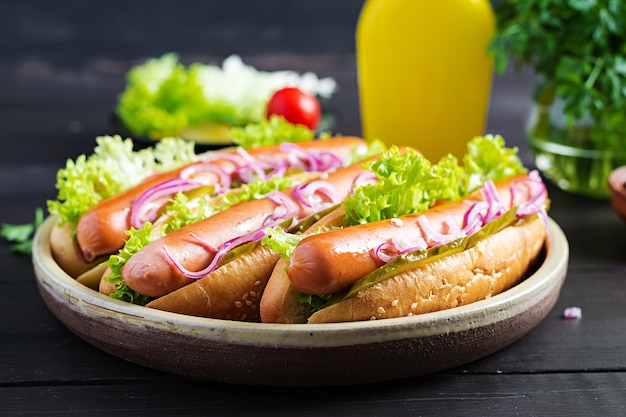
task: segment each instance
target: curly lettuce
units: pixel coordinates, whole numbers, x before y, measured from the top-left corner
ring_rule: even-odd
[[[377,182],[356,187],[353,193],[347,197],[343,204],[346,210],[347,224],[351,225],[371,222],[423,211],[433,206],[438,201],[452,201],[457,200],[481,187],[486,180],[496,181],[527,171],[518,156],[516,148],[506,148],[502,136],[487,135],[476,137],[469,141],[467,147],[468,151],[464,157],[462,167],[453,155],[444,156],[437,164],[433,164],[415,151],[409,148],[404,152],[394,146],[385,152],[377,161],[369,163],[368,167],[377,177]]]
[[[328,97],[335,91],[335,81],[330,78],[319,79],[314,73],[297,74],[291,71],[264,72],[243,63],[240,57],[233,55],[225,59],[221,66],[196,63],[186,66],[180,63],[176,54],[169,53],[157,58],[149,59],[143,64],[135,66],[128,72],[126,87],[119,98],[116,112],[122,122],[133,134],[147,136],[155,139],[171,135],[176,135],[183,130],[207,123],[219,123],[231,126],[242,126],[263,121],[265,117],[265,106],[273,92],[287,85],[297,86],[310,93]]]
[[[272,251],[280,254],[282,258],[289,259],[298,243],[310,234],[298,234],[290,233],[283,228],[277,227],[266,229],[267,236],[261,240],[261,244],[268,247]]]
[[[426,159],[411,148],[402,153],[397,146],[393,146],[377,160],[368,164],[368,168],[376,175],[377,179],[376,183],[366,184],[355,188],[353,193],[348,196],[343,204],[345,208],[349,224],[366,223],[398,216],[404,214],[423,211],[430,207],[435,201],[448,197],[457,198],[460,193],[458,180],[460,167],[456,164],[456,159],[452,155],[441,161],[441,166],[434,166]],[[451,175],[440,175],[447,172]]]
[[[515,175],[527,173],[527,169],[523,165],[521,160],[518,155],[518,150],[516,147],[510,148],[506,148],[504,138],[499,135],[487,135],[483,136],[477,136],[467,143],[467,151],[463,160],[465,175],[464,181],[465,193],[469,193],[481,188],[485,181],[490,180],[495,182]]]
[[[217,109],[212,109],[204,96],[204,92],[198,77],[198,68],[194,67],[188,69],[178,61],[177,55],[167,54],[158,59],[150,59],[143,65],[133,67],[127,75],[127,87],[120,96],[116,111],[125,126],[134,134],[154,138],[173,135],[188,126],[196,124],[206,119],[211,112],[216,113]],[[226,108],[223,113],[229,114],[232,109]]]
[[[48,211],[59,216],[62,223],[76,223],[82,214],[103,200],[134,186],[153,173],[170,170],[197,160],[193,143],[173,138],[166,138],[153,147],[135,151],[131,139],[123,139],[117,135],[96,137],[97,146],[91,156],[81,155],[74,160],[68,159],[65,167],[57,172],[56,187],[58,191],[57,199],[48,201]]]
[[[290,123],[280,116],[272,116],[267,120],[263,120],[257,123],[251,123],[243,127],[239,127],[231,129],[231,136],[234,143],[245,148],[254,148],[262,146],[276,145],[285,142],[291,142],[289,143],[312,141],[314,137],[314,132],[302,125],[295,125]]]
[[[131,228],[127,233],[129,237],[124,246],[117,254],[111,255],[105,263],[109,268],[110,272],[107,276],[103,277],[104,280],[115,285],[115,291],[109,295],[110,297],[131,303],[141,305],[146,305],[150,298],[133,290],[121,281],[121,269],[129,259],[143,247],[152,241],[152,224],[147,221],[142,228],[138,229]]]

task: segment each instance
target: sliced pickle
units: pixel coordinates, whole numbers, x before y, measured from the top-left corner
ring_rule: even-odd
[[[183,193],[191,200],[197,198],[204,196],[212,196],[216,194],[217,190],[216,185],[204,185],[197,187]]]
[[[223,256],[218,265],[218,268],[225,264],[230,262],[238,257],[250,252],[260,245],[260,241],[256,241],[254,242],[250,242],[236,247],[229,251]]]
[[[400,255],[391,261],[355,282],[341,299],[349,298],[359,292],[400,273],[434,262],[444,257],[457,253],[475,246],[479,241],[498,232],[516,221],[516,214],[517,208],[515,207],[487,224],[475,233],[468,237],[460,238],[445,244],[423,250],[419,250]],[[330,302],[337,301],[337,297],[333,297]]]
[[[339,207],[339,205],[335,205],[330,207],[316,213],[306,218],[298,223],[294,226],[289,229],[290,233],[295,233],[302,232],[306,230],[323,217],[327,214],[333,211]]]

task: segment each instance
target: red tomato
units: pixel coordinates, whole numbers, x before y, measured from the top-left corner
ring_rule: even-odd
[[[320,104],[316,97],[295,87],[285,87],[275,92],[269,100],[266,111],[266,116],[269,120],[270,115],[278,115],[283,117],[289,122],[293,124],[300,124],[305,126],[312,130],[316,128],[319,123],[321,116],[321,111]]]

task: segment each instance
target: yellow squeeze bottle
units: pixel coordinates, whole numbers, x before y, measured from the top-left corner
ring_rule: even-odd
[[[359,18],[356,34],[356,45],[362,133],[366,140],[380,139],[387,144],[415,147],[434,163],[449,152],[461,159],[466,150],[466,144],[472,137],[483,134],[487,117],[493,70],[493,61],[487,49],[495,28],[495,19],[489,0],[366,0]]]

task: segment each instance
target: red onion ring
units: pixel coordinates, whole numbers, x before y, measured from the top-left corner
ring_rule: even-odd
[[[146,190],[135,199],[131,206],[131,213],[130,222],[131,226],[137,229],[141,228],[145,222],[151,222],[155,220],[158,214],[158,210],[163,204],[158,203],[159,200],[169,199],[178,192],[184,192],[203,185],[196,182],[184,180],[179,178],[175,178],[163,182]]]
[[[300,206],[284,193],[277,191],[267,193],[266,197],[275,203],[277,206],[271,216],[266,219],[262,227],[272,227],[290,218],[297,218],[300,212]]]
[[[418,250],[423,250],[427,248],[427,245],[425,241],[421,236],[415,245],[409,246],[400,242],[395,237],[388,241],[383,243],[376,248],[374,252],[375,253],[375,257],[384,263],[388,263],[395,258],[403,254]]]
[[[202,163],[188,166],[181,171],[179,177],[184,180],[188,181],[193,180],[204,185],[216,185],[215,181],[203,181],[200,176],[200,180],[196,179],[199,175],[209,173],[217,177],[218,193],[222,193],[231,187],[231,176],[223,169],[211,163]]]
[[[317,152],[309,150],[308,151],[293,143],[280,143],[280,150],[289,154],[287,158],[291,167],[300,168],[306,171],[321,172],[325,172],[333,170],[342,166],[344,162],[337,156],[328,152]]]
[[[288,167],[288,163],[285,161],[272,162],[266,161],[257,161],[248,163],[238,168],[234,173],[245,183],[249,183],[253,181],[257,178],[264,180],[267,180],[276,176],[284,176]],[[271,172],[265,172],[269,170]]]
[[[517,186],[521,183],[529,187],[530,198],[527,201],[519,205],[516,215],[516,217],[522,217],[535,214],[539,214],[543,221],[547,232],[547,236],[548,240],[551,240],[551,236],[548,221],[548,215],[546,209],[546,187],[537,171],[534,170],[529,173],[529,178],[516,181],[511,185],[511,193],[516,195],[518,187]]]
[[[205,277],[216,269],[224,256],[231,250],[248,243],[256,242],[264,238],[267,234],[264,228],[252,232],[229,240],[228,240],[216,251],[215,255],[208,266],[198,271],[190,271],[174,258],[165,244],[162,248],[168,258],[181,274],[190,279],[199,279]],[[208,247],[214,247],[207,242],[203,240],[196,235],[190,233],[190,236],[199,241]]]
[[[473,204],[467,212],[465,213],[464,220],[465,227],[463,229],[468,236],[474,233],[479,229],[485,224],[485,214],[483,212],[488,210],[489,204],[485,201],[480,201]]]
[[[312,208],[316,211],[319,211],[327,207],[337,204],[340,200],[336,190],[331,184],[325,181],[316,180],[308,183],[301,184],[294,189],[293,195],[296,200],[306,207]]]
[[[446,233],[437,232],[426,216],[422,214],[417,220],[418,225],[420,226],[426,242],[430,242],[427,247],[432,247],[434,246],[448,243],[456,239],[467,236],[461,228],[457,221],[452,216],[448,216],[444,221],[443,224],[448,229]]]
[[[377,175],[371,171],[368,170],[361,173],[354,179],[350,188],[350,195],[354,194],[355,188],[369,184],[375,184],[378,180]]]
[[[319,165],[318,167],[320,171],[327,172],[339,168],[343,166],[343,161],[336,155],[332,153],[328,152],[320,152],[318,155]]]

